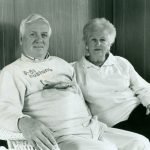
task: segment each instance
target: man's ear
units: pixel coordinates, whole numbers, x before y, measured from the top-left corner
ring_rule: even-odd
[[[89,50],[88,46],[86,45],[85,44],[85,49],[88,50]]]
[[[21,46],[22,44],[22,42],[23,38],[20,34],[19,38],[19,42]]]

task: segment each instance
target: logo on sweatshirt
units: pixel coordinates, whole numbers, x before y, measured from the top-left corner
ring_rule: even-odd
[[[31,69],[27,71],[23,71],[23,73],[31,78],[37,77],[41,75],[42,74],[44,74],[50,71],[54,71],[52,69],[48,68],[38,71],[34,69]]]

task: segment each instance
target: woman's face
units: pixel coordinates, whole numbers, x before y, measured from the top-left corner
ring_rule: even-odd
[[[89,39],[88,37],[86,45],[87,49],[87,50],[89,54],[88,58],[89,60],[90,61],[95,64],[100,65],[104,62],[106,57],[105,57],[108,52],[110,51],[110,47],[111,45],[109,41],[108,34],[102,32],[100,33],[95,32],[97,33],[90,33],[89,35]]]

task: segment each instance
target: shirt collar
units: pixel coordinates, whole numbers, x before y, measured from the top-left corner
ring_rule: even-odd
[[[113,54],[109,52],[109,55],[107,59],[102,66],[108,66],[115,65],[116,64],[116,60]]]
[[[116,64],[115,58],[112,53],[109,52],[109,55],[107,59],[101,67],[110,66],[111,66]],[[83,56],[81,60],[83,64],[83,67],[88,68],[92,68],[99,69],[100,67],[95,65],[89,61],[84,57]]]
[[[31,62],[42,62],[46,60],[50,57],[50,54],[48,52],[43,60],[37,59],[33,57],[22,54],[21,56],[21,60]]]

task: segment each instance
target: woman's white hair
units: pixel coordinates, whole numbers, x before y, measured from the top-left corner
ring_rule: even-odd
[[[52,32],[50,25],[47,19],[42,16],[38,14],[32,14],[30,15],[26,18],[21,21],[20,28],[20,37],[22,37],[24,35],[25,31],[26,24],[31,23],[37,20],[41,20],[47,24],[49,28],[48,35],[50,36]]]
[[[84,26],[83,31],[83,39],[85,43],[86,43],[91,33],[95,33],[98,32],[102,33],[106,33],[109,39],[110,44],[113,44],[115,40],[116,34],[116,30],[114,26],[114,25],[104,18],[96,18],[91,20]]]

